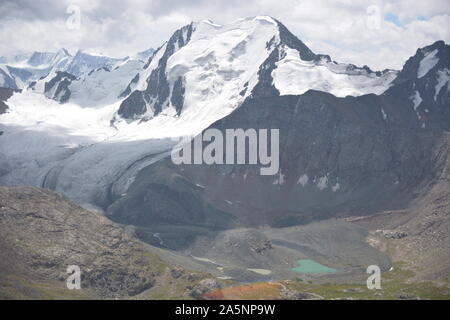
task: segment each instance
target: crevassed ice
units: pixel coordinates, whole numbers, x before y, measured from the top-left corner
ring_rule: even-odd
[[[422,99],[419,92],[416,90],[414,93],[414,95],[410,97],[410,99],[413,103],[413,107],[415,111],[417,110],[418,106],[422,103]]]

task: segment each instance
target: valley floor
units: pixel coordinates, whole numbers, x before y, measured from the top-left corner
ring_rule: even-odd
[[[413,245],[422,234],[404,234],[397,230],[370,230],[381,225],[375,222],[382,217],[383,223],[398,221],[400,216],[407,215],[409,223],[414,220],[409,212],[386,212],[368,217],[354,218],[349,221],[333,221],[333,228],[354,225],[358,228],[368,228],[366,242],[385,253],[389,269],[382,273],[381,290],[368,290],[366,284],[367,275],[364,270],[332,274],[301,274],[282,272],[267,261],[266,267],[276,271],[268,274],[263,268],[247,268],[245,273],[243,262],[230,254],[222,259],[234,264],[233,270],[219,266],[217,261],[155,247],[139,242],[128,228],[119,228],[96,213],[91,213],[69,202],[62,197],[48,190],[33,188],[12,188],[0,187],[1,264],[0,298],[6,299],[238,299],[450,299],[450,279],[446,270],[439,266],[446,265],[449,251],[442,250],[439,255],[423,256],[429,259],[429,267],[423,265],[414,250],[421,249]],[[318,230],[325,225],[325,231],[330,232],[330,222],[325,221],[301,227],[294,227],[279,231],[267,229],[260,233],[268,236],[289,239],[289,234],[301,234],[314,240],[314,236],[326,239]],[[65,264],[74,263],[77,259],[84,262],[89,274],[86,276],[87,286],[81,290],[67,290],[65,283]],[[255,237],[256,233],[235,230],[229,232],[227,236],[238,234]],[[287,250],[287,243],[273,244],[281,255]],[[223,277],[226,272],[237,275],[241,273],[241,278]],[[74,229],[73,223],[82,224]],[[401,223],[402,229],[409,224]],[[243,240],[239,236],[234,240]],[[265,248],[269,252],[275,249]],[[367,248],[360,252],[369,252]],[[71,244],[78,243],[74,248]]]

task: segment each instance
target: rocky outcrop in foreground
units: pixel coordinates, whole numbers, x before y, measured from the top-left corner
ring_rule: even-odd
[[[71,291],[66,288],[67,266],[78,265],[81,270],[81,297],[121,297],[134,296],[154,286],[156,278],[166,271],[167,265],[155,255],[149,252],[142,244],[135,240],[120,228],[98,213],[89,211],[69,202],[61,196],[49,190],[26,187],[14,188],[0,187],[0,298],[15,298],[19,297],[34,298],[49,297],[36,294],[42,292],[41,287],[45,284],[46,292],[58,290],[64,295],[74,295],[76,290]]]

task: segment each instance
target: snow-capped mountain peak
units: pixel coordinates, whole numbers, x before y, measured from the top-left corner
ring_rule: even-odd
[[[117,62],[123,61],[123,59],[112,58],[98,54],[88,53],[82,50],[78,50],[71,60],[63,69],[67,72],[77,76],[87,73],[91,71],[100,67],[105,67],[111,69]]]
[[[130,84],[129,97],[122,102],[118,113],[122,118],[131,119],[141,118],[150,119],[160,114],[186,117],[196,119],[208,117],[208,122],[212,120],[211,115],[218,119],[231,112],[248,97],[271,95],[301,94],[311,89],[326,91],[338,96],[357,95],[368,93],[380,94],[385,91],[396,76],[397,72],[373,72],[368,67],[359,68],[352,65],[336,63],[327,56],[316,54],[277,20],[268,16],[259,16],[249,18],[239,19],[229,24],[219,25],[209,20],[194,22],[176,31],[166,44],[157,50],[135,82]]]
[[[434,74],[434,72],[444,69],[450,62],[450,46],[445,44],[444,41],[438,41],[430,45],[416,50],[416,54],[407,60],[395,83],[399,83],[413,79],[422,79]]]
[[[55,54],[54,53],[46,52],[34,52],[31,57],[27,60],[27,64],[35,67],[43,65],[48,65],[55,58]]]
[[[62,48],[55,52],[42,52],[36,51],[28,55],[24,55],[25,59],[13,61],[8,61],[7,64],[12,67],[19,68],[30,69],[28,70],[38,69],[45,70],[49,68],[58,67],[62,66],[61,62],[67,62],[72,56],[66,49]]]
[[[450,46],[441,41],[438,41],[430,45],[417,50],[415,55],[407,60],[402,70],[394,82],[398,91],[395,95],[400,96],[404,95],[409,98],[411,107],[417,115],[417,120],[424,129],[427,125],[427,120],[433,118],[435,123],[440,123],[444,127],[448,126],[448,117],[450,117],[450,110],[448,102],[450,98]]]
[[[277,36],[277,24],[273,20],[269,22],[258,18],[238,20],[228,25],[220,26],[209,21],[194,22],[176,31],[166,44],[157,51],[146,68],[140,75],[140,82],[135,85],[136,89],[122,104],[118,114],[126,118],[143,117],[151,118],[162,112],[173,115],[182,114],[198,114],[202,117],[213,114],[222,117],[230,112],[243,101],[257,82],[257,74],[260,66],[268,57],[271,50],[268,46],[269,41]],[[249,91],[246,95],[242,92],[245,88]]]

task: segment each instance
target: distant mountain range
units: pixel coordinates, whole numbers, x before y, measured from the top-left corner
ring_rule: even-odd
[[[5,87],[15,89],[21,89],[25,88],[31,83],[42,78],[60,71],[68,72],[74,76],[79,77],[99,68],[103,68],[112,69],[117,65],[128,60],[140,60],[145,63],[155,50],[151,49],[138,53],[132,57],[128,57],[120,59],[107,57],[102,55],[89,53],[79,50],[73,56],[65,49],[59,49],[56,53],[50,52],[35,52],[28,54],[23,54],[10,57],[0,57],[0,87]]]

